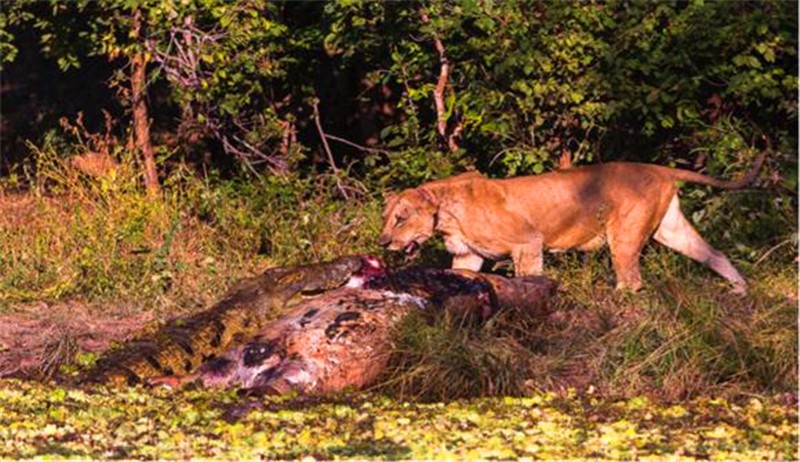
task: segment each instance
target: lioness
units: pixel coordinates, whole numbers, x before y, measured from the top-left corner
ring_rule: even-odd
[[[737,181],[723,181],[694,172],[647,164],[614,162],[563,170],[539,175],[494,180],[486,178],[477,172],[469,172],[446,179],[427,183],[388,198],[383,213],[384,224],[379,243],[394,251],[404,249],[410,254],[437,231],[443,235],[448,252],[453,255],[452,268],[479,271],[484,259],[496,260],[509,256],[513,261],[516,275],[541,275],[543,268],[543,248],[554,252],[570,249],[593,250],[609,243],[618,289],[638,290],[642,286],[638,257],[644,244],[653,233],[657,241],[707,266],[731,282],[735,293],[746,295],[747,283],[726,257],[706,243],[680,211],[677,181],[695,182],[728,189],[743,187],[754,179],[765,156],[761,153],[745,177]]]

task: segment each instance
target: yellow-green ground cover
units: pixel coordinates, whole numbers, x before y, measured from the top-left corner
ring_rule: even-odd
[[[776,398],[753,398],[739,402],[701,398],[677,404],[660,404],[641,398],[614,401],[587,396],[541,394],[523,398],[495,398],[432,404],[398,402],[375,394],[341,395],[320,400],[297,397],[245,398],[232,392],[145,390],[139,388],[82,390],[49,386],[24,381],[8,380],[0,381],[0,458],[162,458],[267,459],[302,458],[331,459],[502,459],[521,458],[544,459],[742,459],[797,460],[798,435],[797,408]]]

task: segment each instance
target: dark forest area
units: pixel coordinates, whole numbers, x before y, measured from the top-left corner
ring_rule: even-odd
[[[798,283],[798,3],[784,0],[742,1],[520,1],[14,0],[0,5],[0,457],[155,458],[383,459],[584,458],[792,459],[797,457]],[[321,396],[267,397],[249,401],[234,391],[135,387],[84,389],[63,384],[96,365],[101,355],[152,326],[201,314],[246,279],[285,266],[331,261],[345,255],[373,255],[395,270],[450,268],[448,249],[439,236],[424,242],[415,261],[379,244],[388,198],[408,188],[474,170],[496,180],[621,161],[656,164],[733,180],[741,179],[765,156],[751,183],[734,191],[681,182],[679,212],[743,274],[751,292],[739,297],[709,268],[655,243],[639,251],[644,288],[636,293],[615,291],[615,257],[607,250],[544,254],[544,275],[558,285],[544,310],[501,310],[489,320],[467,322],[447,311],[410,315],[392,329],[388,367],[369,387]],[[484,262],[483,272],[512,281],[511,263]]]
[[[258,176],[290,171],[304,174],[346,167],[358,178],[416,181],[436,177],[470,166],[499,175],[527,174],[552,168],[564,151],[577,163],[605,160],[654,161],[709,169],[710,173],[726,173],[746,160],[740,150],[769,140],[779,152],[793,153],[796,142],[796,5],[790,2],[672,3],[617,2],[580,4],[447,2],[439,4],[356,2],[143,2],[137,14],[129,4],[110,2],[14,2],[4,11],[3,170],[6,174],[31,155],[24,142],[42,143],[47,132],[58,138],[58,119],[75,120],[80,112],[89,132],[104,132],[106,110],[114,126],[109,135],[124,141],[133,118],[131,86],[139,56],[144,62],[144,94],[153,147],[162,158],[231,172],[246,170]],[[794,189],[793,154],[771,161],[783,187]],[[330,135],[328,156],[315,123],[315,106],[323,133]],[[166,176],[170,165],[162,165],[160,175]]]

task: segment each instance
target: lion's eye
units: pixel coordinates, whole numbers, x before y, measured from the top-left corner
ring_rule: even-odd
[[[396,227],[400,225],[406,221],[407,219],[406,217],[398,216],[396,218],[395,228]]]

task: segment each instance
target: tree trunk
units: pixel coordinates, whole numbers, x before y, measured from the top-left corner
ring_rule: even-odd
[[[133,116],[134,143],[137,151],[141,154],[144,171],[144,178],[146,189],[152,194],[159,193],[159,185],[152,144],[150,140],[149,123],[149,117],[146,99],[146,58],[143,52],[138,51],[131,58],[131,75],[130,79]],[[140,39],[141,19],[141,11],[135,10],[133,17],[133,28],[132,33],[134,40]]]

